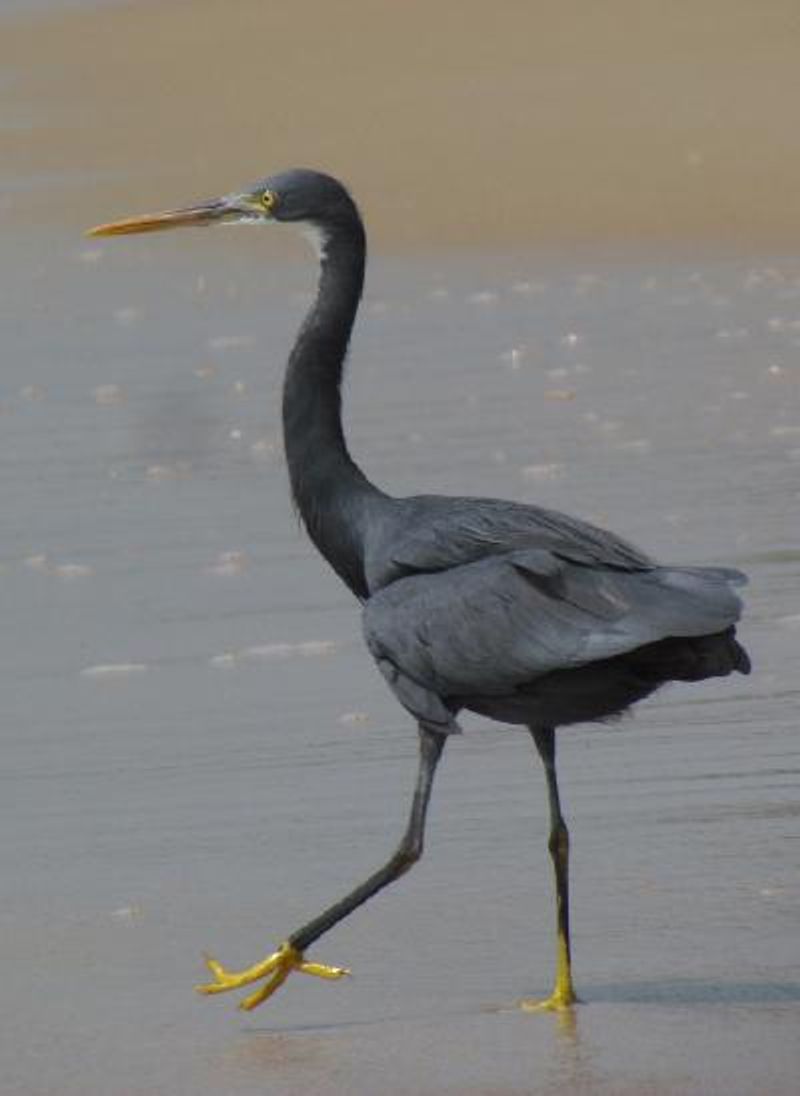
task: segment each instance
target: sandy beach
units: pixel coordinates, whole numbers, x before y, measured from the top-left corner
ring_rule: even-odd
[[[651,242],[681,250],[710,247],[796,254],[800,229],[795,203],[800,177],[800,151],[791,134],[800,87],[800,12],[787,0],[761,5],[711,0],[672,12],[618,0],[600,6],[509,1],[490,9],[475,0],[431,4],[415,0],[400,5],[353,0],[331,5],[311,0],[268,6],[257,0],[171,2],[51,9],[41,5],[38,16],[7,15],[0,45],[7,124],[0,134],[5,170],[15,182],[14,214],[80,228],[102,213],[221,189],[294,163],[321,166],[347,179],[361,196],[376,247],[556,247],[598,241],[612,249]]]
[[[800,82],[800,17],[792,4],[705,3],[658,18],[642,5],[298,3],[194,3],[0,7],[0,324],[3,365],[0,388],[2,766],[0,772],[0,1091],[5,1096],[375,1096],[793,1096],[800,1073],[798,704],[800,396],[799,150],[790,139]],[[523,1014],[518,999],[548,992],[553,969],[553,917],[544,780],[527,736],[473,718],[447,752],[434,798],[426,856],[413,872],[320,940],[313,957],[353,968],[354,978],[333,986],[297,976],[252,1016],[194,994],[205,950],[234,965],[251,963],[381,862],[399,835],[415,770],[415,730],[386,689],[361,642],[358,607],[302,536],[288,501],[278,416],[283,363],[314,286],[313,257],[289,232],[199,232],[99,243],[81,234],[96,221],[204,198],[295,162],[324,167],[347,178],[366,213],[372,246],[367,293],[352,350],[346,416],[353,454],[387,491],[473,493],[538,502],[608,525],[665,560],[739,567],[751,577],[741,635],[753,658],[753,675],[665,689],[618,726],[569,728],[559,739],[562,792],[572,831],[575,975],[584,1004],[568,1016]]]

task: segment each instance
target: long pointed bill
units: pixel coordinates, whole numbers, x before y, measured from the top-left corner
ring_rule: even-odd
[[[203,226],[219,222],[236,212],[225,200],[214,200],[199,205],[121,220],[99,225],[87,230],[86,235],[90,237],[99,237],[152,232],[182,227]]]

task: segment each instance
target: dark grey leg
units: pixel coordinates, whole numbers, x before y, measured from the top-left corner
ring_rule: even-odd
[[[569,833],[561,811],[555,760],[555,732],[553,728],[530,727],[538,751],[544,765],[547,783],[550,819],[549,849],[554,869],[556,889],[557,933],[557,959],[555,984],[551,996],[543,1002],[522,1002],[526,1008],[557,1009],[568,1007],[577,1001],[572,982],[569,919]]]
[[[240,1007],[250,1011],[278,989],[293,970],[328,979],[336,979],[348,974],[347,970],[305,960],[303,953],[316,940],[380,890],[404,874],[422,855],[426,816],[435,772],[447,737],[420,724],[419,733],[420,750],[418,774],[407,828],[395,852],[381,868],[344,897],[297,930],[275,952],[259,963],[243,971],[230,972],[210,956],[205,959],[215,981],[197,987],[201,993],[216,994],[267,979],[261,987],[242,1001]]]
[[[420,754],[418,775],[408,824],[400,844],[387,863],[347,895],[289,936],[289,944],[301,953],[327,931],[380,890],[407,872],[422,856],[426,817],[435,771],[444,747],[446,736],[420,727]]]

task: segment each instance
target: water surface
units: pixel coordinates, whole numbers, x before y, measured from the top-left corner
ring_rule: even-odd
[[[400,834],[415,766],[415,732],[378,677],[360,641],[357,607],[301,536],[288,504],[277,417],[283,359],[313,283],[313,265],[238,251],[234,233],[95,244],[30,234],[13,236],[0,290],[4,353],[0,476],[6,516],[0,570],[4,623],[0,645],[5,718],[0,871],[4,880],[2,997],[5,1090],[13,1093],[550,1092],[565,1081],[572,1092],[791,1092],[798,1065],[797,689],[800,268],[785,261],[691,266],[649,263],[544,264],[531,256],[375,260],[352,357],[346,410],[352,449],[374,479],[391,490],[469,492],[542,502],[606,523],[668,560],[741,566],[752,578],[742,635],[754,658],[753,676],[666,689],[620,726],[571,729],[560,736],[561,781],[573,832],[575,973],[586,1004],[572,1021],[516,1013],[514,1001],[549,989],[553,916],[542,775],[527,736],[468,718],[465,737],[449,745],[434,798],[426,857],[413,873],[329,934],[314,954],[355,968],[348,983],[331,986],[296,977],[259,1013],[238,1016],[232,999],[194,999],[204,948],[235,964],[251,962],[377,864]]]
[[[799,1065],[797,649],[800,641],[800,261],[796,260],[798,156],[785,137],[796,123],[797,75],[793,7],[704,2],[685,13],[513,5],[487,29],[485,4],[405,4],[401,10],[344,0],[326,20],[319,5],[264,6],[256,0],[64,5],[3,3],[0,42],[0,333],[0,674],[3,702],[0,808],[0,1091],[18,1096],[249,1096],[253,1094],[501,1096],[566,1092],[597,1096],[795,1094]],[[345,175],[367,211],[374,254],[347,387],[347,427],[354,455],[386,490],[487,494],[557,506],[613,528],[668,561],[735,565],[751,576],[741,635],[753,657],[753,675],[664,690],[619,726],[573,728],[559,736],[563,799],[572,826],[575,966],[584,1005],[570,1018],[521,1014],[514,1002],[549,990],[553,961],[553,915],[544,780],[527,735],[468,718],[437,776],[426,856],[412,873],[323,938],[313,955],[354,968],[346,984],[295,978],[253,1016],[192,994],[206,948],[233,965],[251,963],[380,863],[400,836],[417,760],[414,728],[385,688],[361,643],[357,606],[305,540],[289,507],[278,420],[283,362],[313,286],[313,261],[278,232],[214,232],[92,243],[80,237],[87,223],[212,194],[289,163],[316,163]]]

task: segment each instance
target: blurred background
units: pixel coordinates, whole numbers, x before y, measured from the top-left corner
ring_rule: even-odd
[[[124,3],[0,0],[0,881],[0,1093],[16,1096],[554,1096],[794,1096],[800,1074],[797,831],[800,592],[800,146],[800,6],[796,0],[670,2],[477,0],[165,0]],[[289,230],[177,233],[101,241],[82,236],[90,224],[210,197],[292,164],[328,169],[349,182],[368,222],[372,261],[350,358],[344,417],[352,454],[386,491],[492,495],[558,508],[607,526],[670,562],[737,566],[751,577],[740,635],[753,658],[753,675],[665,689],[620,724],[570,728],[558,738],[562,795],[572,832],[574,973],[584,1004],[572,1017],[524,1015],[514,1003],[550,991],[553,913],[544,782],[528,737],[470,717],[438,774],[425,857],[413,872],[324,937],[314,955],[353,967],[357,977],[333,986],[297,977],[254,1015],[193,995],[206,948],[233,966],[251,963],[381,862],[402,828],[417,760],[414,727],[386,689],[361,641],[358,607],[299,529],[289,503],[281,440],[280,393],[285,359],[313,292],[316,267],[305,243]]]
[[[460,245],[502,247],[603,243],[615,247],[656,244],[687,252],[700,249],[793,251],[799,239],[800,144],[796,137],[796,106],[800,96],[800,8],[791,0],[699,0],[691,5],[612,0],[597,5],[575,0],[506,0],[490,6],[480,0],[406,0],[402,4],[369,0],[266,2],[262,0],[166,0],[112,5],[3,1],[1,146],[5,214],[67,221],[76,227],[119,210],[221,191],[294,163],[323,167],[348,179],[366,208],[375,248],[390,249]]]

